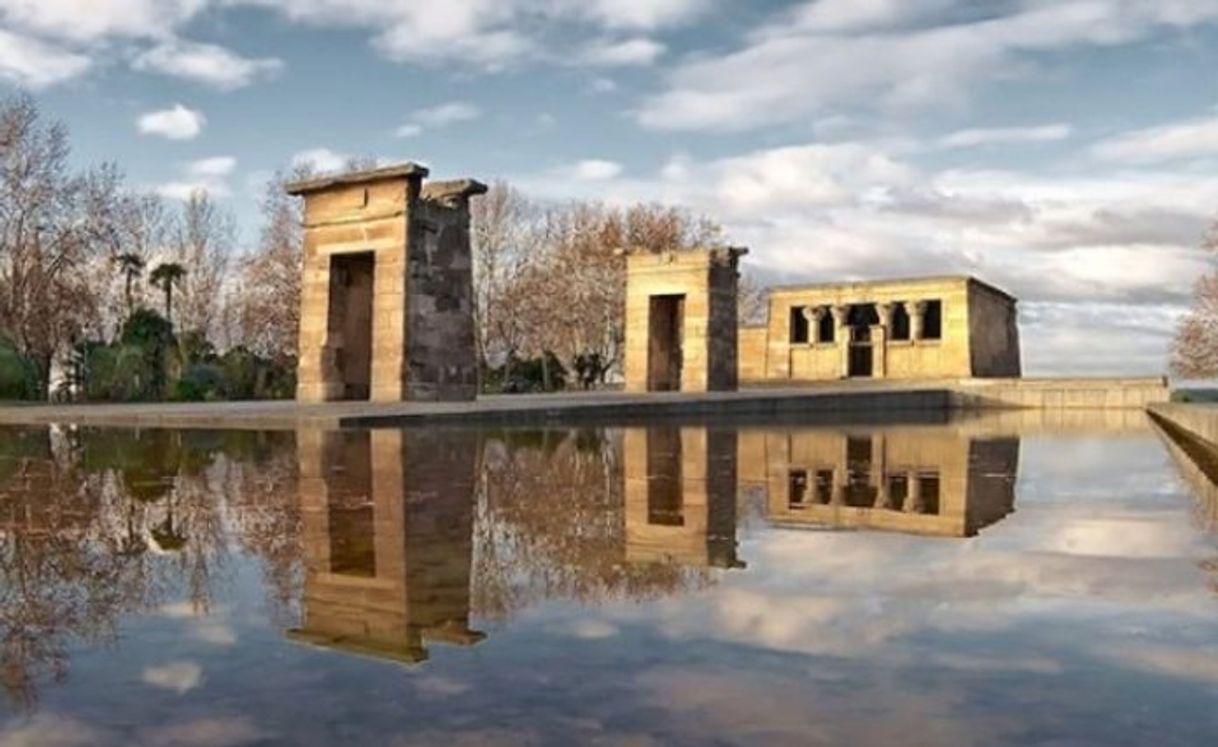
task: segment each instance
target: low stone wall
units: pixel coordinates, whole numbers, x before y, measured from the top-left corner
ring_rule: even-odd
[[[956,395],[956,406],[964,408],[1010,407],[1048,409],[1129,409],[1144,410],[1151,406],[1170,402],[1170,390],[1167,380],[1161,377],[1145,378],[1073,378],[1051,379],[970,379],[957,381],[951,388]]]
[[[1152,419],[1167,431],[1176,436],[1184,436],[1202,442],[1213,450],[1218,451],[1218,405],[1200,404],[1169,404],[1152,405],[1149,409]]]

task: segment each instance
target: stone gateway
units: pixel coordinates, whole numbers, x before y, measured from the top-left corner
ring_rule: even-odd
[[[360,400],[387,402],[407,400],[472,400],[477,396],[478,376],[474,331],[469,198],[487,192],[486,186],[474,180],[423,183],[429,170],[411,163],[289,183],[287,193],[305,198],[305,226],[297,398],[301,402]]]

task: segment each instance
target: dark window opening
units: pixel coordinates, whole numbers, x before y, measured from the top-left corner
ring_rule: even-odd
[[[894,306],[892,314],[892,322],[891,339],[896,340],[909,340],[911,336],[911,319],[904,303],[899,303]]]
[[[788,508],[798,510],[805,507],[808,496],[808,474],[806,470],[791,470],[789,473],[788,486]]]
[[[926,473],[918,476],[921,500],[920,513],[937,516],[940,512],[940,478],[938,473]]]
[[[821,317],[818,322],[817,341],[823,343],[834,343],[836,334],[835,329],[836,327],[834,318],[829,309],[823,309]]]
[[[934,340],[942,339],[942,301],[935,300],[926,303],[923,321],[923,339]]]
[[[790,323],[790,328],[791,332],[790,339],[791,343],[809,343],[809,328],[808,321],[804,315],[805,310],[804,307],[793,307],[790,311],[791,316]]]
[[[906,474],[896,474],[887,476],[888,498],[888,503],[884,508],[897,511],[901,511],[909,494],[909,482]]]
[[[856,304],[849,307],[847,315],[847,325],[853,327],[868,327],[879,324],[879,316],[875,304]]]

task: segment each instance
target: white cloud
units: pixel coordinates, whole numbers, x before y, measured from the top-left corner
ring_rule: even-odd
[[[972,147],[1014,143],[1034,143],[1058,141],[1070,138],[1074,129],[1068,124],[1057,123],[1045,125],[1026,127],[992,128],[982,128],[962,130],[948,134],[937,141],[939,146],[945,148],[968,148]]]
[[[218,156],[193,161],[185,165],[180,179],[161,184],[157,188],[158,193],[170,199],[185,200],[197,191],[203,191],[214,197],[225,197],[232,193],[228,179],[235,171],[237,163],[236,159],[230,156]]]
[[[566,61],[580,58],[579,50],[604,31],[651,30],[682,25],[704,16],[716,0],[448,0],[442,14],[426,3],[361,0],[233,0],[240,3],[272,8],[294,21],[320,25],[334,25],[371,30],[373,47],[388,59],[399,62],[432,65],[455,63],[467,67],[496,70],[531,60]],[[636,44],[617,53],[643,55],[642,47]]]
[[[202,682],[202,668],[198,663],[190,661],[174,661],[158,667],[150,667],[145,669],[142,674],[142,680],[149,685],[173,691],[181,695],[197,687]]]
[[[91,42],[113,37],[140,38],[164,38],[170,36],[176,27],[190,19],[207,4],[206,0],[90,0],[86,11],[78,0],[0,0],[0,15],[8,25],[55,37],[82,42]]]
[[[603,94],[612,93],[618,90],[618,86],[614,80],[604,77],[600,77],[591,81],[588,86],[588,91],[592,93]]]
[[[1093,156],[1102,160],[1129,163],[1150,163],[1181,159],[1218,156],[1218,117],[1208,117],[1163,125],[1126,133],[1099,142],[1092,149]]]
[[[17,85],[38,89],[74,78],[88,70],[92,63],[88,57],[33,38],[13,33],[0,28],[0,78]]]
[[[205,116],[199,111],[190,109],[179,103],[168,109],[149,112],[140,116],[136,122],[140,133],[156,135],[173,140],[189,140],[198,136],[206,122]]]
[[[582,181],[604,181],[614,179],[624,171],[621,164],[613,161],[597,159],[587,159],[579,162],[570,167],[569,171],[573,178]]]
[[[230,90],[246,86],[258,80],[275,74],[284,66],[280,60],[272,58],[255,59],[243,57],[226,48],[217,45],[178,40],[170,40],[146,50],[135,58],[132,65],[137,70],[156,73],[193,80],[223,90]]]
[[[334,172],[343,170],[352,159],[349,154],[341,153],[324,147],[320,147],[299,152],[293,155],[291,161],[294,166],[311,165],[315,170],[323,172]]]
[[[682,130],[742,130],[771,124],[797,122],[846,107],[891,109],[918,106],[950,107],[962,103],[977,84],[1009,77],[1037,53],[1089,46],[1110,46],[1135,42],[1161,30],[1186,28],[1218,20],[1218,0],[1153,2],[1149,0],[1038,0],[1001,4],[992,13],[980,14],[969,2],[958,1],[923,4],[872,1],[851,9],[851,3],[804,4],[799,11],[783,13],[750,35],[742,47],[726,54],[694,57],[669,73],[665,90],[645,100],[634,116],[646,127]]]
[[[588,45],[579,58],[585,64],[610,67],[615,66],[645,66],[653,64],[666,50],[665,45],[648,38],[635,38],[617,41],[603,40]]]
[[[463,122],[477,120],[482,114],[481,109],[472,103],[465,101],[452,101],[417,111],[410,116],[407,122],[396,129],[395,134],[399,137],[415,137],[430,129],[437,129]]]

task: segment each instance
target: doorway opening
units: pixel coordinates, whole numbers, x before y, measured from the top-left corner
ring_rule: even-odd
[[[650,297],[649,322],[648,391],[680,391],[681,385],[683,359],[684,295],[666,295]]]
[[[341,400],[365,400],[370,398],[372,346],[372,319],[375,261],[373,252],[358,253],[335,255],[331,257],[329,312],[328,324],[331,344],[334,350],[337,377],[342,385]]]
[[[873,345],[871,333],[872,326],[879,323],[878,313],[874,304],[862,304],[849,307],[847,315],[847,325],[849,330],[848,377],[868,378],[874,376],[873,357]]]
[[[648,473],[648,524],[666,526],[684,526],[681,430],[674,428],[654,428],[647,431],[648,447],[647,457]]]

